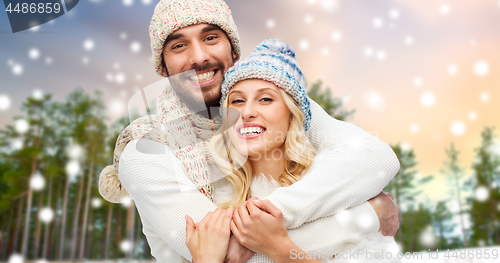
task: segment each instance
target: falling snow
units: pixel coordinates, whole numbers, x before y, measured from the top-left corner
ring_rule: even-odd
[[[450,12],[450,7],[447,5],[445,4],[441,6],[439,10],[440,10],[441,14],[446,15]]]
[[[142,47],[140,43],[137,41],[133,41],[135,42],[132,42],[130,46],[130,50],[134,53],[136,53],[140,52]]]
[[[395,9],[391,9],[393,10],[390,10],[389,14],[392,19],[398,19],[400,16],[400,14],[399,10]]]
[[[336,42],[340,41],[342,38],[343,37],[341,32],[339,31],[334,31],[332,34],[332,39]]]
[[[300,49],[304,50],[308,50],[309,49],[309,45],[310,45],[308,40],[306,40],[304,39],[300,41],[299,44]]]
[[[435,95],[431,92],[426,92],[422,94],[420,99],[421,103],[424,107],[431,107],[435,104],[436,100],[436,99]]]
[[[485,186],[480,186],[474,190],[474,197],[477,201],[482,202],[486,201],[489,197],[489,192],[488,188],[484,187]]]
[[[50,223],[54,218],[54,213],[53,209],[49,208],[50,207],[45,207],[40,210],[39,215],[38,215],[41,221],[45,223]]]
[[[477,119],[477,113],[473,111],[472,111],[468,113],[468,116],[469,120],[473,121]]]
[[[462,121],[455,121],[451,124],[450,129],[451,133],[456,136],[461,136],[465,133],[466,129],[465,123]]]
[[[43,176],[39,174],[37,174],[31,178],[30,182],[30,186],[33,190],[38,191],[42,190],[45,186],[45,180]]]
[[[313,21],[313,17],[310,15],[306,15],[304,18],[304,22],[307,24],[311,24]]]
[[[405,37],[405,43],[408,45],[412,45],[414,42],[414,40],[412,36],[409,36]]]
[[[132,0],[123,0],[123,4],[128,7],[129,6],[131,6],[132,5],[134,1]]]
[[[23,66],[19,64],[14,64],[12,67],[12,73],[17,76],[21,75],[23,72]]]
[[[490,96],[489,93],[485,92],[484,92],[480,94],[480,100],[483,102],[487,102],[490,100]]]
[[[83,48],[87,51],[92,51],[94,49],[95,45],[94,41],[90,39],[86,39],[88,40],[85,40],[83,44]]]
[[[40,52],[37,48],[34,48],[30,49],[30,50],[28,54],[30,58],[30,59],[35,60],[37,60],[40,56]]]
[[[379,92],[375,91],[369,91],[365,96],[365,101],[371,109],[379,109],[383,108],[384,104],[385,103],[384,98]]]
[[[34,98],[38,100],[42,100],[43,98],[43,91],[39,89],[35,89],[37,90],[34,90],[32,95],[33,97]]]
[[[266,26],[271,29],[275,27],[276,23],[275,20],[271,19],[268,19],[266,23]]]
[[[419,87],[423,85],[423,79],[420,77],[415,77],[413,81],[413,85],[416,87]]]
[[[379,17],[377,17],[373,19],[372,23],[373,27],[378,28],[376,29],[381,29],[379,28],[383,27],[384,23],[383,19]]]
[[[480,60],[476,62],[474,66],[474,71],[476,74],[477,75],[483,77],[481,76],[486,76],[489,72],[490,71],[490,67],[488,63],[489,62],[487,62],[483,60]]]
[[[420,126],[418,124],[414,123],[415,124],[411,124],[410,127],[410,131],[413,133],[418,133],[420,130]]]
[[[22,119],[20,119],[15,122],[15,128],[18,133],[22,134],[26,133],[29,129],[29,124],[26,120]]]
[[[453,64],[452,64],[448,66],[447,70],[450,75],[456,75],[458,71],[458,69],[457,65]]]
[[[11,103],[11,99],[7,95],[1,94],[0,97],[0,111],[6,111],[10,109]]]

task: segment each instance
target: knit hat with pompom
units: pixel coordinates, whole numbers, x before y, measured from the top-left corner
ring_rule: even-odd
[[[307,96],[305,80],[302,72],[295,58],[295,52],[291,46],[281,41],[272,39],[262,41],[246,58],[238,62],[226,72],[224,81],[221,90],[222,96],[220,101],[222,105],[230,89],[240,81],[248,79],[259,79],[269,81],[281,88],[291,96],[295,101],[304,114],[304,127],[306,132],[309,129],[311,120],[310,104]]]
[[[164,44],[169,35],[181,28],[204,23],[218,26],[225,31],[232,45],[233,50],[237,55],[237,61],[241,54],[240,42],[237,28],[233,20],[231,12],[229,8],[224,1],[220,0],[161,0],[157,5],[150,23],[149,31],[151,42],[151,47],[156,71],[158,75],[166,77],[163,73],[163,56],[162,56]]]

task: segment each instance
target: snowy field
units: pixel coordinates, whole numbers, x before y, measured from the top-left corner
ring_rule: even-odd
[[[401,263],[424,263],[428,262],[437,263],[496,263],[500,262],[500,246],[495,247],[473,248],[457,250],[443,251],[438,252],[434,251],[431,253],[426,252],[410,254],[410,253],[405,254],[403,259],[401,259]],[[74,263],[78,262],[91,263],[155,263],[155,261],[142,261],[126,260],[95,261],[24,261],[23,263],[66,263]],[[180,262],[180,257],[172,253],[171,262]],[[352,262],[356,262],[354,259]],[[9,261],[4,263],[10,263]]]

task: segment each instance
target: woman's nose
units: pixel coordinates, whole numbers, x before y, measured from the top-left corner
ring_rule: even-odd
[[[243,120],[247,120],[250,119],[255,118],[259,115],[258,111],[253,103],[248,103],[248,101],[242,109],[240,113]]]

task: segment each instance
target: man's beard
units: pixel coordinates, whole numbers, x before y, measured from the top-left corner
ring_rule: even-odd
[[[218,62],[194,67],[190,70],[182,72],[178,74],[169,77],[170,83],[179,96],[188,106],[192,110],[196,112],[205,110],[209,107],[219,107],[221,95],[221,87],[225,70],[224,63]],[[188,77],[196,72],[202,72],[210,69],[215,69],[217,74],[221,74],[222,78],[221,82],[216,82],[204,87],[194,86]]]

